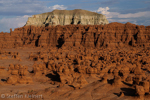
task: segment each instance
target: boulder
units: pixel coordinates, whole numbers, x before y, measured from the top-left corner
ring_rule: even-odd
[[[136,85],[136,94],[138,94],[140,98],[143,98],[145,94],[144,88],[145,87],[141,86]]]

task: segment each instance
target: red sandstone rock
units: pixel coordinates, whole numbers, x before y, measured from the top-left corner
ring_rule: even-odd
[[[16,84],[18,80],[18,76],[14,75],[12,75],[12,76],[8,78],[7,83],[10,84]]]
[[[133,79],[132,76],[126,76],[128,77],[124,80],[127,82],[131,83],[132,84],[133,83]]]
[[[121,86],[122,85],[121,78],[122,77],[116,76],[115,75],[114,80],[112,85],[117,86]]]
[[[141,68],[140,67],[136,67],[134,70],[134,74],[141,75],[142,73]]]
[[[149,82],[147,81],[142,81],[142,83],[141,83],[144,88],[145,93],[149,93]]]
[[[136,93],[141,97],[139,98],[143,98],[145,93],[143,86],[140,86],[136,85]]]
[[[10,64],[8,69],[10,69],[7,71],[11,73],[11,75],[12,76],[8,77],[7,82],[9,84],[18,84],[16,83],[23,84],[28,84],[33,83],[32,78],[28,77],[25,76],[27,76],[29,72],[27,71],[28,67],[27,66],[23,66],[19,64],[14,64],[16,65]]]
[[[124,93],[122,92],[121,91],[119,97],[124,97]]]
[[[104,47],[111,47],[109,48],[117,47],[121,45],[123,47],[124,43],[125,44],[133,46],[149,46],[148,42],[150,42],[145,33],[143,32],[149,32],[145,27],[127,23],[126,24],[116,23],[112,23],[104,26],[102,25],[85,26],[71,25],[72,26],[66,25],[67,26],[45,27],[47,28],[43,27],[40,28],[32,26],[25,26],[20,28],[16,28],[13,32],[12,30],[11,33],[12,34],[0,33],[0,37],[6,37],[6,38],[1,40],[1,45],[0,47],[5,48],[16,47],[25,45],[36,46],[44,47],[46,46],[50,46],[55,47],[53,46],[62,47],[64,45],[68,47],[69,46],[82,46],[91,48],[96,47],[98,48],[103,46]],[[64,34],[60,33],[60,28],[62,32],[63,31]],[[98,30],[97,30],[95,26],[99,27],[98,28]],[[29,31],[23,31],[25,30],[31,30]],[[4,46],[3,44],[8,44]],[[136,31],[131,31],[131,30],[135,30]],[[73,30],[69,30],[72,29],[73,27]],[[67,30],[64,29],[68,28],[67,29]],[[81,27],[83,28],[78,28]],[[88,30],[85,29],[87,28]],[[118,42],[119,44],[116,43]],[[95,33],[95,37],[94,35]]]
[[[105,83],[107,83],[108,75],[106,73],[102,78],[102,82]]]

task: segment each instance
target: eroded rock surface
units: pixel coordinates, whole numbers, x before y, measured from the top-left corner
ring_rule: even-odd
[[[26,26],[30,25],[39,26],[44,26],[55,25],[53,26],[58,25],[66,25],[73,24],[78,25],[76,24],[87,25],[98,25],[103,24],[101,25],[107,24],[109,23],[105,16],[104,15],[93,12],[88,11],[79,9],[74,9],[76,10],[55,10],[51,12],[45,13],[34,15],[33,16],[28,18],[28,20],[26,24]]]
[[[25,26],[20,28],[16,28],[15,30],[10,32],[10,34],[1,33],[0,36],[1,37],[0,44],[0,48],[5,48],[20,47],[24,46],[39,47],[47,47],[64,48],[77,47],[96,48],[103,48],[101,47],[108,48],[121,48],[126,46],[139,47],[149,47],[150,45],[150,38],[149,40],[150,34],[149,35],[150,29],[150,27],[141,26],[129,23],[124,24],[118,23],[109,23],[111,24],[103,25],[88,25],[84,26],[80,25],[71,25],[61,26],[59,25],[54,27],[54,26],[45,27]],[[140,60],[140,55],[139,58]]]
[[[43,95],[43,100],[51,99],[56,100],[72,100],[70,99],[79,100],[99,100],[103,99],[108,100],[122,100],[126,99],[131,100],[143,100],[141,99],[149,100],[150,96],[150,52],[150,27],[141,26],[128,23],[124,24],[118,23],[113,23],[105,25],[86,25],[84,26],[80,25],[52,26],[44,27],[26,26],[19,28],[17,28],[9,33],[0,33],[1,38],[0,47],[1,48],[0,53],[0,93],[5,94],[9,93],[11,94],[15,93],[19,94],[20,89],[24,91],[20,94],[30,94]],[[20,88],[16,91],[11,91],[17,89],[18,86]],[[5,64],[5,63],[9,63],[9,67]],[[29,98],[29,100],[35,99],[33,98]],[[35,83],[33,85],[29,83]],[[10,86],[15,85],[12,87]]]

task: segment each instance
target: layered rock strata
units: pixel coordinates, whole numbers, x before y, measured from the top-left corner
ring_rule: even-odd
[[[148,26],[141,26],[129,23],[124,24],[118,23],[109,23],[111,24],[103,25],[84,25],[86,26],[80,25],[70,25],[62,26],[58,25],[56,26],[40,27],[30,26],[26,26],[19,28],[17,28],[9,33],[0,33],[0,38],[1,36],[0,43],[0,48],[8,48],[24,46],[41,47],[55,47],[59,48],[64,47],[62,48],[69,47],[81,47],[96,48],[100,48],[104,47],[105,48],[110,47],[108,48],[113,48],[118,47],[116,48],[121,48],[125,46],[140,47],[149,47],[150,45],[150,27]]]
[[[75,24],[88,25],[94,25],[107,24],[109,23],[105,16],[104,15],[93,12],[88,11],[79,9],[74,9],[76,10],[53,10],[55,11],[40,14],[34,15],[31,17],[29,17],[27,22],[25,26],[31,25],[38,26],[44,26],[55,25],[53,26],[58,25],[66,25],[73,24],[77,25]]]

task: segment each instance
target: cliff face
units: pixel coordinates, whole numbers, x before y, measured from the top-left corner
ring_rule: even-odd
[[[27,22],[25,26],[32,25],[36,26],[40,26],[57,25],[66,25],[73,24],[77,25],[75,24],[88,25],[94,25],[107,24],[109,23],[105,16],[104,15],[93,12],[88,11],[79,9],[74,9],[76,10],[55,10],[51,12],[45,13],[34,15],[31,17],[29,17]]]
[[[103,25],[84,25],[86,26],[80,25],[73,25],[59,26],[61,25],[56,26],[40,27],[30,26],[26,26],[19,28],[17,28],[9,33],[1,33],[0,36],[1,38],[0,43],[0,47],[3,48],[24,46],[47,47],[56,47],[60,48],[61,47],[81,47],[98,48],[105,47],[103,48],[111,47],[109,48],[118,47],[131,46],[136,47],[140,46],[141,47],[149,47],[150,45],[150,27],[141,26],[129,23],[124,24],[118,23],[109,23],[111,24]]]

